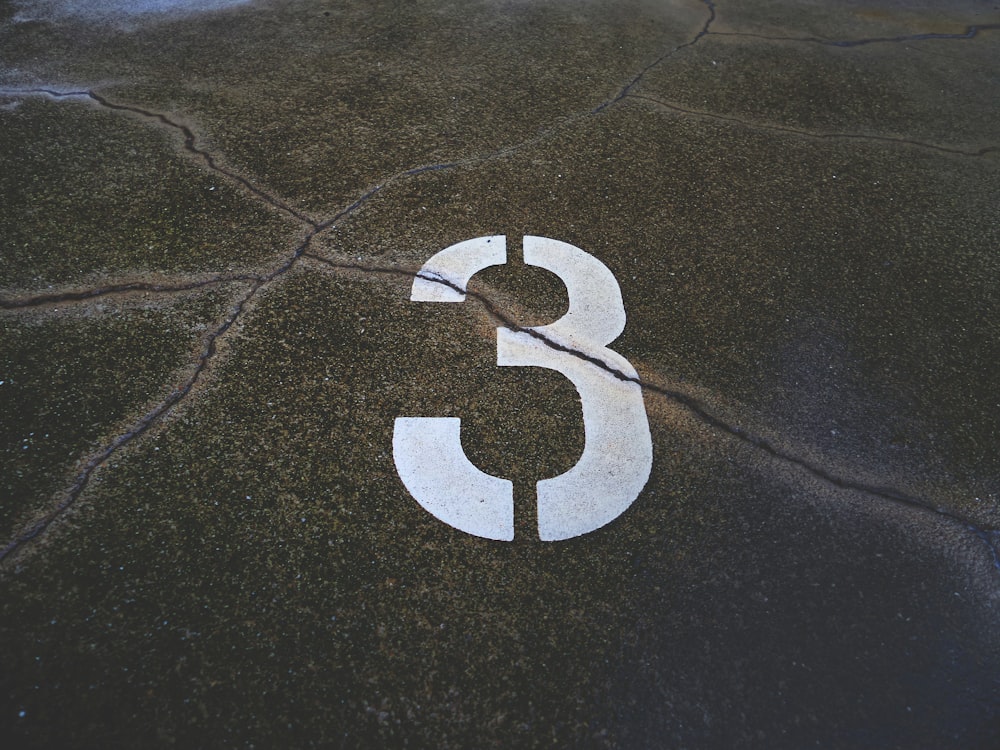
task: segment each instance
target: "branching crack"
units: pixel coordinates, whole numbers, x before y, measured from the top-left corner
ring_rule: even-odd
[[[205,373],[217,351],[218,342],[235,324],[250,301],[259,290],[288,271],[308,248],[318,230],[314,229],[294,251],[286,261],[264,277],[251,277],[252,282],[246,292],[233,307],[222,323],[207,335],[192,372],[186,380],[165,399],[144,415],[128,430],[116,437],[100,451],[89,458],[71,486],[64,492],[62,498],[50,511],[6,545],[0,552],[0,562],[37,537],[74,504],[89,484],[95,472],[120,449],[142,436],[186,398]]]
[[[305,256],[332,269],[402,276],[410,278],[419,278],[441,284],[474,299],[501,325],[517,333],[524,333],[555,350],[578,358],[606,372],[618,380],[634,383],[645,391],[665,398],[681,406],[709,426],[761,451],[777,461],[794,467],[827,484],[843,490],[858,492],[919,511],[932,514],[969,531],[989,546],[995,567],[1000,571],[1000,529],[984,528],[957,511],[937,505],[929,500],[911,495],[888,486],[869,484],[846,478],[776,446],[763,437],[754,434],[717,416],[707,404],[687,393],[659,385],[630,375],[601,359],[559,343],[532,327],[521,326],[484,294],[465,288],[436,274],[395,267],[379,266],[337,261],[306,251]]]
[[[73,505],[86,488],[96,470],[121,448],[144,434],[186,397],[204,373],[216,351],[218,339],[234,324],[248,301],[259,288],[262,282],[255,282],[234,307],[224,321],[207,336],[197,360],[194,370],[184,383],[165,399],[144,415],[128,430],[118,436],[86,462],[71,486],[66,490],[58,504],[32,525],[17,536],[0,551],[0,561],[40,535],[58,518]]]
[[[0,309],[26,309],[57,303],[72,302],[137,291],[158,292],[181,292],[229,282],[250,282],[249,288],[222,323],[209,333],[189,377],[165,399],[144,415],[125,432],[117,436],[87,460],[68,489],[60,493],[60,499],[50,510],[24,530],[0,550],[0,563],[41,535],[74,504],[86,489],[96,471],[121,449],[145,434],[186,398],[205,373],[217,351],[217,343],[235,324],[252,298],[262,289],[292,269],[317,235],[329,229],[342,219],[357,210],[392,182],[426,173],[459,167],[466,162],[443,163],[419,166],[402,171],[371,187],[352,203],[326,220],[318,221],[290,206],[286,202],[258,187],[245,177],[221,165],[214,155],[198,146],[195,134],[189,127],[163,114],[135,106],[116,103],[91,90],[60,91],[55,89],[38,87],[28,89],[0,90],[0,97],[42,96],[59,100],[71,99],[88,100],[112,111],[128,113],[157,123],[183,135],[183,149],[199,158],[208,168],[232,181],[266,204],[304,224],[309,229],[305,238],[274,270],[264,275],[250,274],[217,275],[207,279],[163,283],[125,282],[91,289],[41,293],[0,300]],[[495,155],[469,160],[469,164]]]
[[[708,10],[708,17],[703,26],[693,38],[686,42],[672,48],[647,65],[635,76],[612,98],[602,103],[592,110],[592,114],[597,114],[616,104],[629,95],[634,88],[639,85],[643,78],[652,70],[680,51],[694,45],[710,32],[710,28],[716,19],[716,6],[713,0],[701,0]]]
[[[285,214],[313,228],[318,228],[317,222],[306,214],[290,206],[282,200],[253,184],[250,180],[220,164],[212,154],[199,146],[194,132],[187,126],[172,119],[165,114],[149,110],[136,106],[117,103],[92,90],[62,91],[46,88],[30,88],[28,89],[0,90],[0,96],[11,97],[19,97],[29,95],[44,96],[56,99],[76,98],[88,99],[109,110],[128,113],[159,123],[182,135],[184,150],[197,157],[210,169],[242,187],[262,201]]]
[[[931,513],[972,533],[989,547],[994,566],[1000,571],[1000,529],[984,528],[959,513],[891,488],[852,481],[792,454],[714,414],[709,406],[688,394],[633,377],[602,360],[565,346],[528,327],[521,327],[484,295],[458,287],[445,279],[402,268],[339,262],[310,252],[313,240],[394,182],[427,173],[469,166],[505,157],[540,141],[579,119],[597,115],[628,97],[643,99],[683,114],[746,123],[735,118],[686,109],[632,93],[646,75],[666,60],[710,34],[754,36],[710,31],[717,14],[714,0],[700,0],[708,10],[708,19],[692,39],[665,52],[644,68],[615,95],[592,110],[574,115],[522,142],[463,160],[414,167],[394,174],[365,191],[355,201],[326,220],[318,220],[252,183],[249,179],[220,164],[214,155],[200,146],[192,129],[164,114],[136,106],[116,103],[91,90],[59,91],[48,87],[0,91],[0,97],[44,96],[56,99],[85,99],[112,111],[127,113],[161,125],[182,136],[184,150],[201,160],[206,167],[235,183],[266,204],[305,225],[308,230],[304,240],[268,274],[218,275],[208,279],[160,283],[125,282],[87,290],[72,290],[0,300],[0,309],[23,309],[135,291],[180,292],[230,282],[244,282],[249,285],[222,322],[207,334],[190,374],[177,389],[91,457],[55,506],[0,550],[0,563],[40,536],[79,499],[98,470],[118,451],[147,433],[185,399],[205,375],[222,339],[238,320],[256,294],[290,270],[303,256],[335,270],[425,278],[451,287],[476,299],[493,318],[512,330],[528,334],[552,348],[580,358],[623,381],[635,383],[645,391],[673,401],[711,427],[835,487],[858,492],[922,512]],[[1000,24],[969,26],[964,34],[945,35],[933,34],[836,42],[816,38],[788,39],[847,47],[882,42],[972,38],[982,31],[1000,28]],[[820,138],[860,138],[906,144],[974,157],[998,149],[990,148],[971,153],[898,138],[844,134],[821,134],[778,126],[758,126],[802,136]]]

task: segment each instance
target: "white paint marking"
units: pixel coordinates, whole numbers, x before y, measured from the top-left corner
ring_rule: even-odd
[[[559,371],[573,383],[581,397],[585,435],[585,448],[579,462],[566,473],[537,483],[539,537],[544,541],[568,539],[598,529],[621,515],[632,504],[648,480],[652,463],[652,443],[637,373],[625,358],[606,347],[625,330],[626,316],[620,289],[611,271],[599,260],[571,244],[541,237],[524,237],[524,263],[547,269],[562,279],[570,296],[568,312],[552,324],[528,329],[544,338],[503,327],[497,328],[497,363],[501,366],[537,366]],[[513,483],[481,472],[466,457],[460,442],[460,418],[396,418],[393,442],[394,460],[403,483],[422,506],[439,519],[459,529],[488,539],[513,540]],[[506,242],[504,236],[481,237],[451,246],[431,257],[413,283],[412,301],[458,302],[464,300],[468,281],[479,270],[506,262]],[[598,359],[619,376],[587,359]]]
[[[460,418],[441,418],[401,417],[394,420],[393,453],[397,470],[405,486],[422,507],[440,520],[464,532],[489,539],[509,541],[514,538],[513,482],[483,473],[468,460],[460,443]]]
[[[472,276],[488,267],[506,264],[506,237],[501,235],[481,237],[454,244],[437,253],[424,264],[413,284],[411,294],[411,301],[430,302],[460,302],[465,300],[464,292]]]
[[[564,474],[538,482],[538,524],[540,540],[549,541],[567,539],[598,529],[621,515],[634,501],[647,482],[652,464],[652,444],[640,385],[624,380],[578,355],[596,358],[628,378],[637,379],[637,373],[624,357],[605,347],[624,331],[626,316],[620,289],[611,271],[599,260],[572,245],[547,238],[524,237],[524,263],[545,268],[560,277],[568,290],[569,308],[564,316],[551,324],[530,329],[551,341],[573,350],[563,353],[525,332],[516,333],[506,328],[498,328],[498,365],[538,366],[556,370],[572,381],[581,397],[585,435],[585,448],[579,462]]]

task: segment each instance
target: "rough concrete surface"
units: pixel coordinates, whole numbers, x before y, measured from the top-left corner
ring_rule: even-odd
[[[1000,746],[1000,9],[996,2],[610,0],[86,2],[5,0],[0,7],[0,741],[9,748],[942,748],[990,750]],[[567,292],[558,276],[521,261],[523,235],[559,238],[599,258],[619,281],[628,319],[613,348],[637,370],[653,439],[652,475],[630,509],[605,527],[563,542],[538,541],[534,484],[573,468],[585,446],[580,400],[570,381],[551,369],[497,366],[496,327],[542,326],[567,313]],[[445,525],[411,498],[393,466],[393,423],[397,416],[461,417],[464,452],[481,471],[514,481],[515,541],[488,541]],[[475,274],[460,305],[411,303],[410,288],[424,261],[451,244],[482,235],[507,235],[510,262]]]

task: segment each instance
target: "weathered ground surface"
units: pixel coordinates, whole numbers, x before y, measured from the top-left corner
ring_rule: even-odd
[[[1000,742],[1000,11],[996,3],[599,1],[337,2],[74,3],[0,1],[0,737],[5,747],[221,747],[996,748]],[[639,372],[655,453],[650,480],[629,511],[604,528],[569,541],[543,544],[534,533],[533,483],[573,467],[585,444],[579,399],[556,371],[495,366],[497,324],[543,325],[566,312],[566,291],[556,276],[518,261],[523,234],[561,238],[600,258],[620,281],[629,324],[614,346]],[[515,481],[516,541],[487,541],[450,528],[422,509],[403,487],[392,461],[395,416],[461,416],[466,454],[483,471]],[[464,304],[410,303],[410,283],[424,261],[453,242],[504,233],[513,262],[476,275]]]

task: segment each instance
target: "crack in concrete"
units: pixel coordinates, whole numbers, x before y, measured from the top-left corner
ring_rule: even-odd
[[[74,504],[86,489],[95,473],[117,452],[145,434],[188,396],[205,373],[217,351],[217,343],[232,328],[256,293],[292,269],[308,248],[315,237],[358,209],[388,185],[398,180],[459,166],[458,162],[424,165],[399,172],[370,188],[352,203],[327,220],[320,222],[290,207],[287,203],[254,185],[246,178],[220,165],[212,154],[199,147],[193,130],[163,114],[130,105],[117,104],[91,90],[59,91],[48,87],[16,90],[0,90],[1,97],[43,96],[56,99],[86,99],[110,110],[134,114],[161,124],[183,135],[184,150],[200,158],[208,168],[237,183],[266,204],[304,223],[309,229],[305,239],[278,265],[267,275],[241,274],[173,284],[124,283],[91,289],[38,294],[3,301],[0,306],[5,309],[26,309],[59,302],[93,299],[104,295],[141,291],[181,292],[230,281],[251,281],[250,287],[222,323],[207,335],[191,375],[165,399],[137,420],[132,427],[117,436],[87,460],[70,487],[58,494],[60,498],[51,509],[18,534],[0,550],[0,563],[40,536]]]
[[[996,146],[983,147],[977,150],[970,150],[940,145],[903,137],[872,134],[841,132],[821,132],[748,120],[735,116],[687,108],[654,97],[633,93],[627,94],[627,98],[648,102],[664,109],[688,116],[740,125],[755,130],[770,131],[819,140],[850,140],[867,141],[920,148],[946,154],[973,157],[980,157],[992,153],[1000,152],[1000,147]]]
[[[161,124],[183,136],[183,149],[201,160],[208,168],[240,186],[270,206],[314,228],[318,228],[318,223],[312,218],[264,190],[254,185],[250,180],[218,163],[217,159],[209,152],[198,146],[195,134],[189,127],[172,119],[165,114],[149,110],[136,106],[117,103],[92,90],[60,91],[48,88],[40,87],[24,89],[0,89],[0,96],[14,98],[33,95],[57,99],[88,99],[102,107],[113,111],[129,113]]]
[[[117,103],[90,89],[64,90],[46,87],[15,89],[0,89],[0,97],[19,98],[27,96],[41,96],[57,100],[72,99],[87,100],[113,111],[129,113],[160,124],[182,135],[184,150],[197,157],[211,170],[234,182],[268,205],[304,223],[312,230],[311,237],[334,226],[337,221],[352,213],[384,189],[398,181],[428,173],[478,165],[510,156],[523,149],[542,142],[560,130],[582,119],[596,115],[623,100],[645,75],[650,70],[678,51],[695,43],[706,34],[715,17],[715,3],[711,0],[700,0],[709,10],[709,17],[697,35],[688,42],[670,50],[648,65],[613,97],[592,110],[577,113],[523,141],[485,153],[453,161],[423,165],[400,171],[370,187],[354,202],[326,220],[319,221],[291,207],[284,201],[251,183],[247,178],[220,165],[211,153],[197,145],[197,137],[191,128],[160,113],[136,106]],[[98,297],[135,291],[167,292],[182,292],[232,280],[258,280],[263,277],[245,274],[202,281],[149,284],[137,282],[120,283],[90,290],[73,290],[4,298],[0,298],[0,309],[24,309],[52,304],[90,300]]]
[[[832,40],[814,36],[794,37],[761,34],[749,32],[725,32],[717,31],[705,32],[714,36],[744,37],[772,41],[808,43],[845,48],[849,48],[873,44],[890,43],[901,43],[934,40],[971,40],[984,31],[1000,30],[1000,23],[990,24],[968,25],[963,33],[928,33],[887,37],[875,37],[841,40]]]
[[[444,279],[404,269],[334,261],[308,251],[314,238],[354,212],[390,184],[426,173],[476,165],[511,155],[548,137],[580,119],[597,115],[629,97],[656,100],[631,93],[650,71],[681,50],[693,45],[712,32],[710,27],[716,19],[716,4],[711,0],[701,0],[708,10],[708,19],[692,39],[667,51],[645,67],[614,96],[592,110],[573,115],[529,139],[487,153],[456,161],[419,166],[395,173],[362,193],[355,201],[326,220],[318,221],[255,185],[249,179],[219,164],[210,152],[198,146],[192,129],[166,115],[136,106],[116,103],[91,90],[59,91],[49,88],[0,90],[0,96],[19,97],[34,95],[58,99],[86,99],[110,110],[131,114],[160,124],[182,135],[184,150],[200,159],[208,168],[239,185],[263,202],[309,227],[306,237],[275,269],[265,275],[244,274],[171,284],[122,283],[90,290],[40,294],[0,302],[4,309],[22,309],[63,301],[75,301],[131,291],[181,292],[230,281],[249,281],[250,286],[220,325],[207,335],[190,376],[166,398],[89,459],[56,505],[0,550],[0,563],[40,536],[78,500],[97,471],[117,452],[149,431],[187,397],[207,371],[221,338],[232,328],[256,294],[290,270],[303,256],[336,269],[420,277],[447,285],[478,300],[491,316],[514,331],[524,332],[555,349],[580,358],[621,380],[635,383],[643,389],[679,404],[706,424],[737,439],[834,487],[862,493],[922,512],[932,513],[969,531],[989,547],[995,569],[1000,570],[1000,529],[983,528],[959,513],[888,487],[865,484],[844,478],[781,449],[762,438],[713,414],[707,405],[690,395],[627,375],[602,360],[564,346],[527,327],[519,326],[485,296],[463,289]],[[967,28],[967,35],[921,35],[921,38],[971,38],[982,30],[1000,28],[1000,24]],[[822,40],[798,39],[850,47],[880,41],[907,41],[903,39],[876,39],[837,43]],[[730,118],[689,111],[661,102],[656,104],[688,114],[723,119]],[[790,134],[826,137],[837,137],[777,127],[773,128]],[[911,145],[950,151],[914,141]]]
[[[207,335],[191,375],[165,399],[144,415],[127,431],[118,435],[107,445],[89,458],[71,486],[61,494],[62,498],[51,510],[18,535],[0,550],[0,562],[43,533],[74,504],[87,487],[95,472],[123,447],[142,436],[186,398],[207,370],[217,351],[218,342],[231,328],[242,314],[246,306],[259,290],[288,271],[308,248],[318,230],[314,229],[287,260],[266,276],[254,279],[248,290],[233,307],[223,322]]]
[[[557,351],[571,355],[599,368],[619,380],[636,384],[643,390],[663,397],[683,407],[707,425],[759,450],[776,460],[795,467],[835,488],[861,493],[939,517],[972,533],[989,547],[995,568],[1000,572],[1000,529],[982,527],[966,516],[948,508],[937,505],[928,500],[905,493],[888,486],[863,483],[842,477],[827,469],[779,448],[766,439],[729,422],[713,413],[710,406],[689,394],[632,376],[601,359],[559,343],[533,328],[519,325],[484,294],[465,288],[439,275],[396,267],[336,261],[307,251],[303,256],[333,269],[419,278],[441,284],[476,300],[493,318],[512,331],[526,334]]]
[[[39,519],[0,549],[0,562],[43,533],[64,513],[73,505],[86,488],[96,471],[121,448],[147,432],[189,394],[207,368],[217,349],[217,341],[235,322],[250,299],[262,283],[257,283],[243,296],[223,322],[205,338],[193,372],[181,386],[176,389],[165,399],[144,415],[127,431],[119,435],[86,462],[70,487],[61,493],[62,499]]]
[[[122,283],[87,289],[56,292],[36,293],[20,297],[0,298],[0,309],[13,310],[79,302],[84,302],[103,297],[136,292],[143,292],[161,294],[170,294],[191,291],[206,287],[241,281],[260,281],[264,277],[253,274],[233,274],[231,275],[217,275],[207,279],[158,283],[148,282],[136,282]]]
[[[702,27],[692,39],[665,52],[645,67],[635,76],[613,97],[594,108],[589,114],[598,114],[621,101],[636,87],[649,72],[680,51],[694,45],[710,32],[710,28],[716,19],[716,3],[712,0],[701,0],[708,10],[708,17]]]

